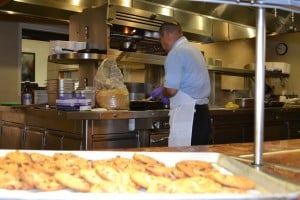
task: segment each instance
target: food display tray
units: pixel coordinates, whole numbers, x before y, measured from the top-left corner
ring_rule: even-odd
[[[249,178],[256,183],[256,188],[246,193],[242,194],[217,193],[215,194],[185,194],[147,193],[142,191],[139,193],[132,194],[122,193],[88,193],[76,192],[67,189],[58,191],[44,192],[36,190],[12,190],[0,189],[0,199],[10,200],[14,199],[15,200],[61,200],[70,199],[74,200],[91,199],[95,200],[99,199],[112,200],[120,199],[131,200],[185,200],[208,199],[300,199],[300,186],[290,182],[282,180],[262,172],[255,168],[242,163],[230,157],[223,154],[211,152],[137,152],[115,151],[46,151],[24,150],[24,151],[29,153],[34,152],[42,153],[48,155],[52,155],[57,152],[62,153],[72,153],[90,160],[109,159],[118,156],[128,158],[132,158],[133,154],[136,153],[147,155],[152,157],[164,163],[168,166],[174,166],[176,162],[183,160],[199,160],[212,163],[212,165],[223,173],[241,175]],[[0,150],[0,156],[4,156],[9,152],[15,150]]]

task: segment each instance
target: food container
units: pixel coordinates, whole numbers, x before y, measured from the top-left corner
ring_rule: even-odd
[[[68,41],[56,40],[52,40],[54,41],[50,41],[50,48],[49,53],[50,55],[55,54],[70,53],[78,51],[86,48],[86,42]]]
[[[87,87],[86,89],[82,90],[76,90],[75,93],[76,98],[80,98],[91,99],[92,104],[90,105],[93,107],[95,107],[95,89],[92,87]]]
[[[235,98],[234,101],[234,103],[239,105],[240,108],[254,108],[255,101],[254,98]]]
[[[96,101],[99,106],[100,107],[105,108],[109,110],[128,110],[129,108],[129,97],[127,89],[110,89],[106,90],[97,90],[96,93]]]

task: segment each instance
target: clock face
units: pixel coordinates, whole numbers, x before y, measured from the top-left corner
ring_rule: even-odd
[[[276,51],[278,55],[283,55],[287,53],[288,49],[288,48],[287,44],[283,43],[279,43],[276,47]]]

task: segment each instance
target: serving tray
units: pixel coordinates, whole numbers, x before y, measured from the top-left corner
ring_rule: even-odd
[[[51,155],[55,153],[73,153],[84,158],[92,160],[107,159],[113,158],[117,156],[128,158],[132,158],[133,154],[136,153],[147,155],[152,157],[164,163],[168,166],[174,166],[176,162],[183,160],[199,160],[212,163],[214,167],[224,173],[240,175],[250,178],[256,183],[256,188],[244,194],[161,194],[147,193],[142,191],[136,194],[96,193],[87,193],[75,192],[71,190],[62,190],[50,192],[45,192],[34,190],[12,190],[0,189],[0,199],[13,200],[11,199],[28,200],[34,200],[38,199],[43,200],[48,200],[52,199],[59,200],[72,199],[74,200],[91,199],[95,200],[100,199],[113,199],[140,200],[144,199],[148,200],[152,199],[159,200],[171,200],[214,199],[295,199],[300,198],[300,186],[274,177],[259,171],[253,167],[249,166],[223,154],[211,152],[139,152],[111,151],[46,151],[24,150],[24,152],[36,152]],[[4,156],[12,150],[0,150],[0,156]]]

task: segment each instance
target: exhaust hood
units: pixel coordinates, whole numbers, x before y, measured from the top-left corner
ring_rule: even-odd
[[[226,27],[224,25],[222,29],[218,28],[219,21],[224,19],[208,16],[210,15],[198,13],[193,10],[193,6],[185,6],[186,4],[190,4],[193,2],[181,1],[158,1],[136,0],[109,0],[98,0],[80,1],[78,5],[74,5],[73,0],[62,0],[58,1],[48,0],[6,0],[0,7],[1,13],[11,12],[11,11],[20,16],[21,20],[37,18],[44,22],[54,20],[61,23],[67,23],[72,15],[82,12],[85,8],[97,7],[108,3],[116,5],[121,5],[139,9],[146,11],[151,12],[155,15],[157,14],[164,15],[175,18],[178,21],[183,25],[183,29],[188,37],[194,40],[202,42],[211,42],[220,40],[221,39],[214,39],[221,34],[215,32],[222,30]],[[230,40],[229,25],[235,27],[234,24],[237,24],[243,30],[254,28],[250,25],[239,23],[231,22],[230,19],[226,19],[227,30],[226,35],[222,37]],[[196,23],[197,27],[193,27]],[[201,25],[197,24],[201,23]]]
[[[162,23],[166,21],[170,22],[174,21],[174,18],[157,14],[134,8],[132,8],[116,5],[107,4],[94,8],[86,8],[83,12],[70,16],[69,35],[70,40],[81,41],[87,42],[87,48],[92,49],[97,49],[103,51],[107,51],[107,57],[113,57],[119,61],[134,62],[138,62],[148,64],[155,64],[162,65],[165,57],[164,52],[160,45],[158,30]],[[128,43],[134,44],[134,48],[128,48],[123,45]]]
[[[190,41],[206,43],[246,38],[254,38],[256,32],[254,27],[230,22],[203,15],[198,14],[171,7],[167,7],[157,4],[146,3],[143,1],[136,1],[131,7],[109,4],[105,4],[98,7],[85,9],[80,13],[75,14],[70,17],[69,34],[70,40],[83,41],[87,42],[89,48],[103,50],[107,51],[108,55],[116,57],[119,61],[128,61],[137,62],[137,58],[141,61],[148,62],[144,64],[163,64],[165,53],[160,46],[158,30],[162,23],[166,21],[171,22],[175,20],[181,24],[184,34]],[[122,49],[122,42],[133,42],[136,49]],[[146,11],[145,7],[149,8]],[[151,59],[148,58],[151,54]],[[149,11],[150,7],[152,11]]]
[[[76,5],[74,0],[61,0],[57,1],[49,0],[2,0],[0,4],[0,20],[12,20],[24,22],[44,23],[53,24],[61,24],[68,25],[70,16],[82,12],[85,8],[97,7],[109,3],[109,4],[120,5],[128,7],[136,8],[154,13],[173,17],[182,24],[185,32],[188,37],[193,40],[203,42],[211,42],[229,40],[233,39],[254,37],[253,32],[255,32],[256,20],[256,8],[250,5],[251,0],[236,1],[230,0],[213,0],[215,1],[194,0],[100,0],[78,1]],[[263,0],[258,2],[269,3],[270,7],[266,9],[266,30],[268,34],[279,34],[294,31],[298,31],[300,24],[299,15],[295,10],[295,14],[292,9],[294,4],[299,0]],[[275,8],[274,4],[287,4],[285,5],[280,5]],[[203,22],[203,26],[197,26]],[[248,4],[251,6],[240,6]],[[273,2],[272,6],[269,2]],[[192,27],[197,23],[196,27]],[[14,13],[13,15],[7,13]]]

